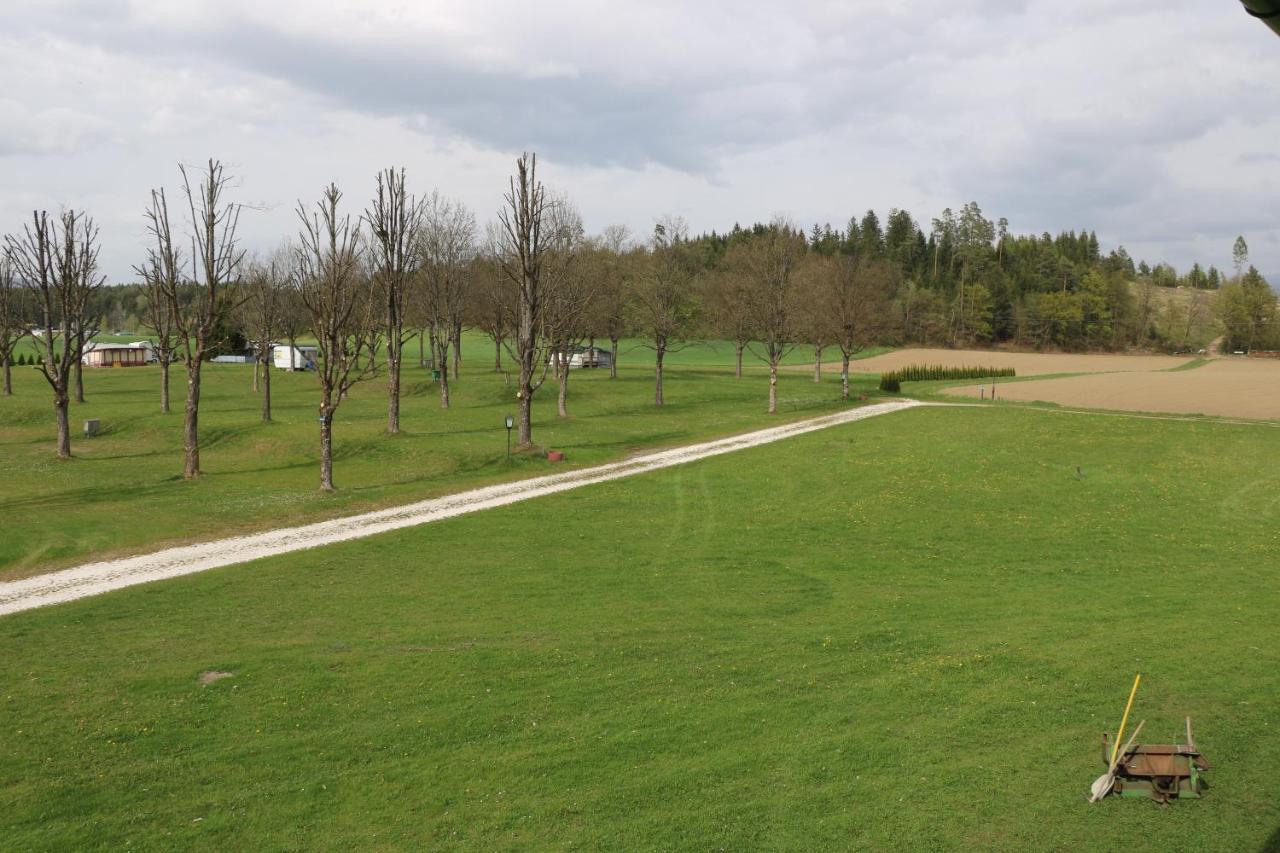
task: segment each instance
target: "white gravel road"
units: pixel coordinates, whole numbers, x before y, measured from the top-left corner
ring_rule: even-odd
[[[322,522],[166,549],[149,554],[92,563],[12,582],[0,583],[0,616],[95,595],[135,585],[217,568],[293,551],[313,548],[417,525],[735,451],[830,427],[921,405],[939,405],[904,399],[857,408],[834,414],[718,440],[635,456],[625,461],[522,480]]]

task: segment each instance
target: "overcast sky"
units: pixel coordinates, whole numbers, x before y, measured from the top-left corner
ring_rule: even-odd
[[[989,217],[1006,216],[1016,232],[1094,227],[1105,249],[1122,242],[1135,258],[1230,266],[1231,241],[1242,232],[1260,270],[1280,273],[1280,86],[1280,40],[1231,0],[1019,2],[1015,0],[832,2],[513,2],[482,0],[362,3],[319,0],[0,0],[0,230],[16,230],[33,208],[84,207],[102,226],[104,267],[114,280],[127,280],[144,247],[143,209],[151,186],[177,187],[179,163],[220,157],[237,176],[236,198],[255,206],[241,218],[246,245],[264,251],[296,231],[292,208],[336,180],[356,213],[368,200],[378,168],[403,164],[416,190],[438,189],[471,205],[482,222],[495,214],[515,155],[536,149],[546,182],[578,202],[590,231],[619,222],[644,235],[661,214],[682,214],[696,232],[787,214],[805,225],[904,206],[925,225],[945,207],[976,199]]]

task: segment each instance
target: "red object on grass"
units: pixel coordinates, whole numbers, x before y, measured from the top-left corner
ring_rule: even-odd
[[[563,452],[557,451],[549,451],[547,454],[547,460],[554,462],[564,461],[564,456]]]

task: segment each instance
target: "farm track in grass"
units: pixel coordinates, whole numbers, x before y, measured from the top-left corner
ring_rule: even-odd
[[[451,383],[452,406],[445,412],[430,373],[415,363],[405,368],[400,435],[386,435],[386,377],[358,385],[339,409],[335,430],[335,494],[319,493],[316,377],[302,373],[272,373],[274,421],[263,424],[248,365],[206,365],[200,414],[203,476],[197,481],[182,481],[182,370],[173,371],[174,412],[158,412],[159,369],[155,367],[85,371],[87,402],[70,406],[73,428],[89,417],[101,420],[102,434],[89,440],[73,435],[71,461],[54,459],[54,422],[48,387],[31,367],[15,372],[15,395],[0,400],[0,578],[12,580],[78,564],[371,511],[560,470],[618,461],[636,453],[690,444],[845,410],[834,374],[818,385],[800,377],[783,377],[777,415],[766,414],[767,376],[749,363],[746,377],[734,379],[732,347],[691,347],[671,356],[666,374],[666,406],[653,405],[652,353],[627,342],[616,380],[605,371],[576,371],[570,382],[568,418],[557,417],[555,383],[549,380],[534,400],[534,440],[541,448],[565,451],[567,463],[549,463],[541,452],[507,454],[503,416],[515,412],[514,385],[494,369],[493,346],[481,336],[466,334],[461,380]],[[873,378],[858,377],[852,393],[876,398]]]
[[[482,488],[402,506],[300,526],[169,549],[155,553],[95,563],[7,583],[0,583],[0,615],[56,604],[136,585],[396,530],[710,457],[921,405],[947,405],[903,399],[848,410],[844,412],[713,441],[636,456],[624,461]]]

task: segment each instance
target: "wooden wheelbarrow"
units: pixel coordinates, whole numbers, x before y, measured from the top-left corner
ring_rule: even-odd
[[[1115,779],[1112,793],[1128,797],[1148,797],[1166,805],[1172,799],[1199,798],[1207,786],[1201,774],[1210,767],[1196,747],[1192,734],[1190,717],[1186,721],[1187,744],[1132,744],[1117,759]],[[1109,763],[1111,752],[1108,736],[1105,732],[1102,739],[1104,762]]]

